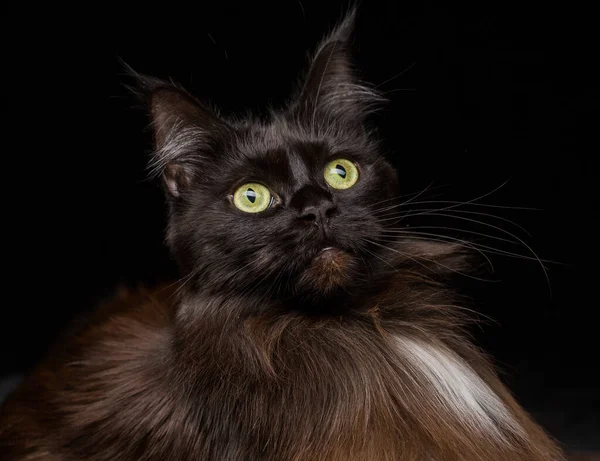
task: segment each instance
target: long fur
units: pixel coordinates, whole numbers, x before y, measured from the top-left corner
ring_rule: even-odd
[[[0,454],[5,461],[167,461],[192,460],[237,461],[563,461],[562,451],[518,404],[498,378],[488,358],[468,341],[464,328],[469,321],[458,307],[461,300],[446,286],[450,275],[469,269],[469,255],[455,245],[407,238],[383,239],[393,224],[378,214],[397,199],[395,172],[378,152],[366,119],[381,98],[358,80],[351,68],[348,52],[353,12],[319,46],[303,84],[286,109],[272,112],[270,120],[225,120],[178,87],[138,76],[153,121],[156,149],[150,168],[163,178],[169,209],[168,244],[183,273],[179,283],[154,290],[123,291],[56,347],[0,409]],[[274,192],[273,206],[256,216],[237,211],[231,201],[232,191],[242,183],[261,180]],[[328,188],[323,179],[324,164],[341,156],[357,163],[361,177],[355,186],[343,192]],[[306,209],[328,210],[327,220],[319,220]]]

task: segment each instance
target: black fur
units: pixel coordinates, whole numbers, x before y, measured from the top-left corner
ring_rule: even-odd
[[[464,320],[451,291],[440,284],[440,275],[465,268],[464,256],[458,245],[386,234],[395,224],[384,212],[398,197],[395,172],[379,153],[366,118],[382,100],[374,91],[358,81],[349,62],[351,15],[320,45],[302,85],[286,109],[271,111],[268,119],[225,119],[173,84],[136,75],[151,115],[156,151],[150,163],[153,172],[162,178],[169,206],[168,243],[182,271],[176,294],[168,288],[151,293],[124,293],[100,308],[97,315],[69,340],[60,344],[0,410],[0,454],[8,461],[183,461],[192,460],[237,461],[558,461],[563,459],[559,449],[517,404],[495,374],[485,357],[467,341],[461,329]],[[263,183],[275,197],[267,210],[252,215],[236,208],[231,199],[237,187],[248,182]],[[340,157],[355,163],[360,175],[354,187],[342,190],[330,187],[323,176],[327,162]]]

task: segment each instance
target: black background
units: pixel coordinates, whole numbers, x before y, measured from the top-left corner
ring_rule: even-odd
[[[365,1],[360,9],[355,36],[355,61],[363,77],[384,91],[390,102],[375,119],[390,159],[397,167],[404,193],[417,192],[435,181],[424,197],[446,200],[470,200],[506,184],[480,202],[495,205],[540,209],[469,208],[511,219],[531,233],[531,237],[504,221],[484,220],[522,236],[541,258],[561,263],[547,265],[551,290],[538,262],[492,255],[495,282],[468,283],[480,312],[493,318],[474,331],[475,339],[494,356],[518,398],[556,435],[570,444],[598,444],[600,429],[589,426],[600,413],[599,383],[596,370],[599,350],[595,321],[599,254],[596,233],[599,211],[597,181],[599,145],[596,139],[600,93],[595,65],[598,41],[591,11],[556,7],[528,8],[503,2],[495,6],[426,7],[417,2]],[[152,283],[173,275],[173,267],[162,244],[165,212],[160,188],[146,178],[145,167],[151,145],[145,114],[135,108],[119,58],[141,72],[175,80],[228,113],[283,103],[306,65],[306,56],[346,9],[340,2],[289,1],[274,3],[221,1],[217,4],[139,9],[10,11],[5,49],[4,96],[8,123],[4,123],[5,247],[9,260],[1,329],[0,372],[20,372],[34,364],[60,329],[76,314],[86,311],[121,283]],[[495,240],[493,246],[531,256],[526,249]]]

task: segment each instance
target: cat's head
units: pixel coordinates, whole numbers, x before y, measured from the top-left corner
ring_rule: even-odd
[[[319,45],[300,88],[284,110],[271,111],[268,120],[248,119],[233,120],[223,118],[180,88],[150,79],[144,80],[148,91],[156,149],[151,166],[163,179],[170,209],[167,241],[191,286],[200,289],[263,293],[268,296],[306,296],[314,298],[352,291],[369,281],[368,274],[385,264],[378,242],[387,223],[375,214],[377,207],[396,196],[396,173],[380,153],[365,124],[365,118],[381,101],[380,95],[358,81],[351,67],[349,55],[349,37],[353,19],[352,13]]]

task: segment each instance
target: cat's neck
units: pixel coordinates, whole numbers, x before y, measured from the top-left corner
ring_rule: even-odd
[[[191,287],[181,291],[176,307],[174,323],[178,338],[184,342],[212,332],[219,332],[220,338],[233,338],[260,324],[262,329],[278,329],[303,326],[309,327],[321,323],[338,322],[339,327],[358,325],[368,329],[386,333],[435,331],[435,336],[442,338],[455,336],[466,319],[455,307],[456,300],[453,294],[440,286],[423,284],[421,280],[388,275],[376,280],[369,287],[357,287],[353,293],[343,292],[317,297],[302,295],[282,296],[258,292],[216,292],[209,287],[202,289]]]
[[[496,453],[488,459],[499,460],[522,450],[524,459],[559,459],[551,456],[552,446],[522,411],[496,377],[483,356],[466,341],[452,320],[451,307],[441,303],[444,298],[429,298],[430,303],[415,305],[409,293],[382,293],[368,301],[369,310],[344,316],[308,316],[296,310],[285,311],[285,306],[261,297],[211,296],[189,293],[181,299],[176,319],[178,364],[182,373],[194,377],[190,389],[191,395],[199,395],[215,380],[235,390],[283,388],[288,391],[305,393],[317,401],[335,395],[346,395],[348,382],[357,393],[349,398],[353,405],[337,403],[336,412],[355,407],[367,391],[363,417],[368,421],[373,408],[394,408],[399,417],[390,416],[390,427],[397,426],[416,442],[433,434],[441,450],[456,450],[449,446],[455,442],[469,452],[465,459],[482,459],[478,453]],[[315,367],[319,368],[318,387],[308,378]],[[536,457],[533,453],[547,444],[549,452],[543,457]],[[301,408],[286,408],[293,413]],[[539,444],[531,436],[540,438]],[[202,371],[195,375],[193,369]]]

